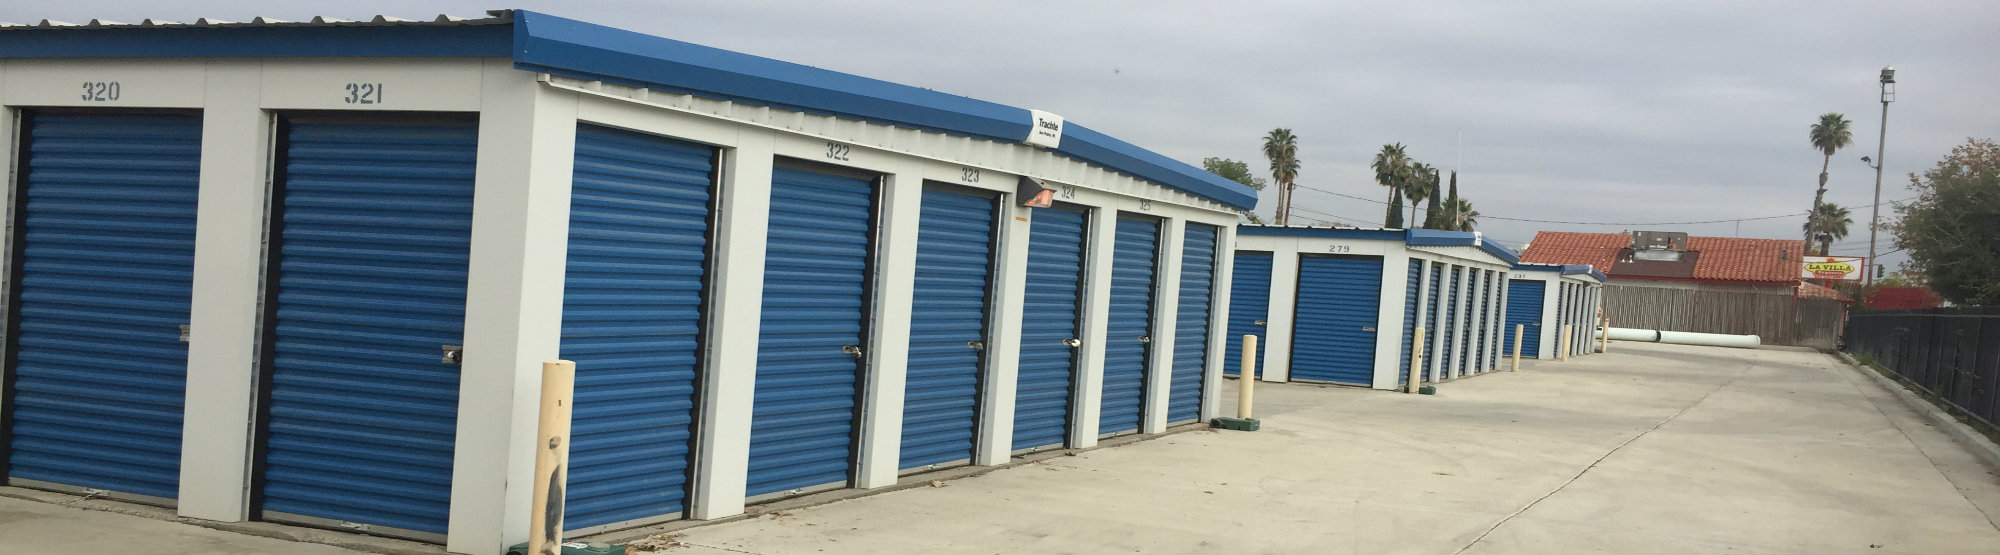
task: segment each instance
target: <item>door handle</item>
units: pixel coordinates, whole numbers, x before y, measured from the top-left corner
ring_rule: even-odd
[[[462,363],[463,349],[462,345],[442,345],[441,348],[442,353],[441,362],[445,364],[457,365]]]
[[[1068,338],[1061,341],[1066,346],[1073,348],[1080,347],[1081,345],[1081,340],[1077,338]]]
[[[1265,326],[1266,324],[1266,320],[1256,320],[1255,322],[1254,320],[1254,325],[1261,326]]]
[[[1364,326],[1360,328],[1363,331],[1367,331],[1372,332],[1377,330],[1374,326]]]
[[[977,350],[983,350],[984,346],[983,341],[977,340],[971,340],[967,342],[967,346],[972,349]]]
[[[864,355],[863,349],[858,345],[843,345],[841,349],[843,353],[851,355],[856,359],[861,359]]]

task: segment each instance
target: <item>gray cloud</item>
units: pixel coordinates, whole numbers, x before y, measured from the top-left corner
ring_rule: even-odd
[[[527,9],[1025,107],[1046,109],[1186,162],[1222,155],[1263,167],[1257,141],[1270,128],[1290,127],[1302,138],[1303,184],[1371,199],[1385,198],[1365,165],[1382,143],[1403,142],[1418,157],[1447,170],[1462,166],[1461,189],[1486,215],[1534,219],[1627,222],[1692,221],[1798,213],[1809,203],[1822,158],[1806,142],[1806,129],[1822,112],[1842,112],[1854,121],[1855,143],[1832,160],[1829,200],[1856,208],[1857,223],[1837,251],[1865,253],[1866,215],[1874,174],[1855,159],[1874,154],[1877,117],[1875,73],[1885,63],[1898,66],[1901,92],[1892,110],[1884,200],[1904,198],[1904,174],[1926,168],[1968,136],[2000,136],[1999,32],[2000,4],[1974,1],[1901,4],[1810,2],[1537,3],[1107,2],[528,2],[516,4]],[[361,1],[318,7],[243,1],[77,2],[17,0],[0,9],[0,21],[165,19],[397,15],[476,14],[492,6],[459,1],[424,3]],[[1366,222],[1380,221],[1382,205],[1302,190],[1300,207]],[[1619,231],[1625,227],[1520,223],[1488,218],[1481,228],[1499,239],[1522,243],[1538,230]],[[1799,218],[1741,223],[1743,236],[1786,238],[1798,235]],[[1735,224],[1673,227],[1705,236],[1738,234]]]

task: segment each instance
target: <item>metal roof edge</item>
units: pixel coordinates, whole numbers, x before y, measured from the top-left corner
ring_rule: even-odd
[[[1466,232],[1423,229],[1408,229],[1404,231],[1407,236],[1406,242],[1411,245],[1420,246],[1478,246],[1480,242],[1479,236],[1474,232]]]
[[[1560,265],[1537,263],[1516,262],[1510,269],[1520,271],[1551,272],[1560,273],[1564,268]]]
[[[1066,121],[1064,126],[1062,142],[1054,151],[1081,160],[1121,171],[1239,209],[1253,209],[1258,199],[1257,191],[1250,187],[1104,134],[1073,121]]]
[[[528,11],[516,10],[513,55],[517,67],[578,78],[603,80],[892,125],[1017,144],[1028,136],[1034,124],[1029,110],[951,94]],[[1256,192],[1248,187],[1069,121],[1064,124],[1064,138],[1053,152],[1240,209],[1255,207]]]
[[[1286,237],[1309,237],[1378,240],[1403,240],[1403,230],[1389,229],[1323,228],[1315,227],[1247,225],[1238,225],[1237,230],[1238,235]]]
[[[0,58],[152,58],[179,57],[510,57],[510,22],[501,17],[477,20],[441,21],[384,21],[380,23],[296,23],[267,20],[262,23],[146,24],[79,26],[11,26],[0,32]]]
[[[1485,240],[1482,235],[1479,241],[1479,247],[1483,250],[1506,262],[1511,265],[1519,262],[1519,255],[1515,253],[1510,249],[1490,241]]]

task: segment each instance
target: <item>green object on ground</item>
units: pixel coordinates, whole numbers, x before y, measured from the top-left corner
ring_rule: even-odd
[[[1424,395],[1434,395],[1436,392],[1436,388],[1433,386],[1426,385],[1420,387],[1418,393]]]
[[[595,542],[567,541],[562,544],[561,555],[624,555],[628,552],[626,546]],[[528,544],[524,542],[508,548],[507,555],[530,555]]]
[[[1212,426],[1223,429],[1243,431],[1256,431],[1260,429],[1260,420],[1253,418],[1246,419],[1225,417],[1219,417],[1211,421]]]

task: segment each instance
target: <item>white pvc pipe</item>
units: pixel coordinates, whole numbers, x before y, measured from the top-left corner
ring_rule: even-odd
[[[1633,329],[1627,328],[1609,328],[1608,339],[1621,341],[1652,342],[1671,344],[1696,345],[1741,348],[1756,348],[1761,345],[1761,338],[1756,335],[1738,335],[1703,333]],[[1597,336],[1602,337],[1607,335],[1601,329]]]

